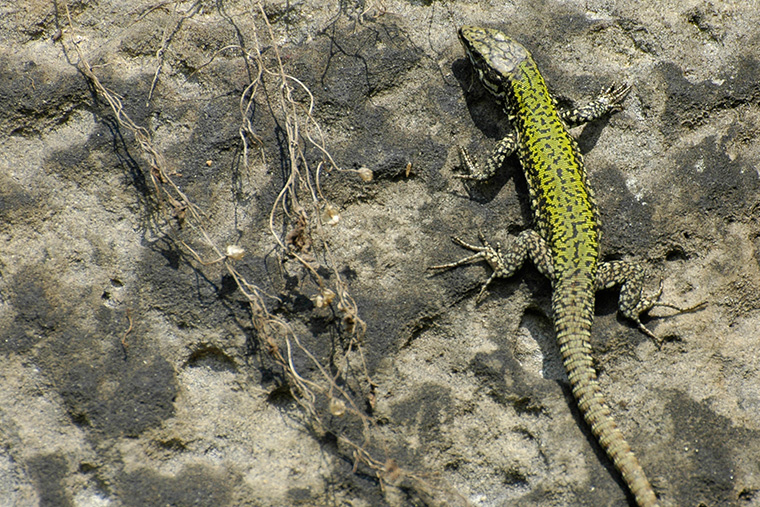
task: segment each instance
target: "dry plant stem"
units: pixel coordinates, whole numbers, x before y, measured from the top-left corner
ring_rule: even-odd
[[[326,157],[331,168],[338,168],[325,146],[324,137],[321,128],[312,115],[314,104],[314,97],[306,85],[296,78],[285,73],[278,47],[275,43],[273,47],[277,63],[277,71],[267,69],[258,50],[255,54],[255,62],[258,72],[255,82],[256,86],[264,73],[278,77],[280,81],[278,96],[281,110],[284,113],[290,166],[291,170],[288,179],[276,200],[276,204],[281,202],[285,216],[290,216],[286,204],[288,196],[294,211],[303,212],[296,193],[296,183],[303,180],[298,169],[300,161],[302,166],[308,168],[308,164],[303,154],[299,140],[300,131],[298,109],[302,107],[292,99],[292,90],[288,81],[296,83],[308,96],[308,105],[305,109],[306,121],[303,131],[306,139]],[[340,306],[356,316],[356,304],[348,297],[328,245],[324,241],[322,246],[328,259],[328,264],[332,266],[338,288],[336,292],[339,298]],[[324,200],[319,184],[319,174],[324,162],[320,162],[315,172],[316,185],[313,185],[308,171],[305,172],[307,185],[314,207],[318,211],[320,200]],[[310,264],[293,252],[289,253],[311,272],[321,289],[324,289],[323,281]],[[287,248],[275,230],[275,204],[270,215],[270,231],[282,248]],[[266,24],[270,40],[275,40],[272,30],[261,4],[257,2],[257,6]],[[318,212],[316,214],[317,237],[323,237],[320,230],[322,225]],[[313,127],[318,135],[319,143],[311,136],[309,126]],[[366,326],[359,318],[359,325],[362,336]],[[247,112],[253,99],[253,93],[249,99]],[[258,34],[254,35],[258,43]],[[375,385],[367,377],[371,385]],[[245,115],[246,122],[249,116]]]
[[[337,440],[352,452],[355,470],[360,463],[374,470],[383,489],[385,480],[409,479],[413,487],[423,494],[436,491],[419,476],[397,466],[391,459],[376,459],[369,447],[373,443],[385,450],[385,444],[379,439],[374,421],[358,406],[353,397],[338,381],[344,373],[337,370],[334,374],[307,349],[287,321],[268,312],[264,297],[279,300],[248,281],[235,267],[234,263],[212,239],[206,228],[204,214],[176,185],[162,155],[154,147],[148,130],[134,123],[124,110],[120,96],[104,87],[75,42],[73,46],[79,59],[77,67],[111,108],[119,125],[132,133],[150,167],[150,176],[159,202],[164,199],[170,204],[174,218],[188,226],[214,255],[212,261],[204,261],[203,256],[184,241],[179,241],[202,267],[221,263],[249,304],[255,335],[265,344],[270,355],[281,367],[292,389],[294,398],[308,416],[315,428],[326,429],[325,417],[333,418],[329,413],[321,414],[317,408],[318,396],[324,396],[327,400],[338,398],[346,404],[346,416],[355,417],[361,426],[361,439],[355,440],[342,433],[336,433]],[[370,387],[370,402],[373,406],[375,384],[370,378],[361,342],[366,331],[366,324],[359,318],[357,305],[348,292],[333,254],[324,237],[320,211],[325,201],[319,185],[319,176],[325,165],[340,171],[326,148],[323,132],[313,116],[314,98],[306,85],[285,72],[271,26],[260,2],[252,1],[250,15],[263,19],[275,56],[275,70],[268,69],[263,59],[257,33],[253,50],[246,56],[257,68],[252,80],[240,97],[241,126],[239,132],[243,144],[244,162],[248,167],[248,135],[260,149],[263,163],[263,144],[255,132],[250,117],[257,96],[266,88],[264,79],[267,75],[277,81],[277,109],[270,103],[285,127],[290,173],[270,212],[269,229],[274,239],[285,252],[288,248],[280,235],[275,231],[277,210],[281,209],[284,219],[293,223],[300,219],[312,225],[306,233],[314,235],[318,240],[314,245],[322,254],[332,274],[334,292],[337,297],[336,308],[350,325],[344,326],[350,342],[341,358],[347,366],[351,350],[358,352],[364,379]],[[161,58],[183,21],[197,12],[198,2],[177,21],[169,35],[165,32],[161,48],[155,57],[159,60],[150,91],[149,102],[161,69]],[[307,270],[323,292],[327,290],[327,284],[314,267],[314,263],[293,250],[289,255]],[[304,378],[295,368],[294,355],[296,350],[314,364],[319,374],[311,379]],[[317,149],[325,159],[314,170],[310,169],[305,153],[306,145]],[[305,107],[293,98],[293,84],[309,98]],[[69,29],[72,34],[76,31],[66,5]],[[130,328],[124,335],[125,340],[132,327],[132,320],[129,314]],[[281,351],[280,340],[284,341],[285,358]],[[60,43],[68,43],[62,36]],[[225,48],[240,48],[234,45]]]
[[[128,335],[132,332],[133,328],[133,320],[131,316],[131,309],[127,307],[125,314],[129,324],[128,328],[125,332],[121,340],[121,344],[124,350],[125,354],[128,347],[127,339]]]

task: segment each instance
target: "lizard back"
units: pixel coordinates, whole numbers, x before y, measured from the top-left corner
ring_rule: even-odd
[[[563,277],[573,273],[593,281],[596,270],[599,237],[598,216],[594,202],[587,185],[582,156],[573,137],[569,133],[559,115],[555,104],[533,58],[523,46],[497,30],[474,27],[462,27],[460,31],[460,38],[481,81],[489,91],[500,99],[511,122],[518,134],[518,153],[528,185],[532,210],[538,231],[550,244],[556,273]]]

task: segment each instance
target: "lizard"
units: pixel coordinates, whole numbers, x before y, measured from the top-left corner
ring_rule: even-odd
[[[485,260],[493,270],[476,299],[477,304],[493,279],[511,277],[528,258],[551,281],[554,328],[573,395],[587,424],[618,471],[639,507],[657,507],[659,503],[648,478],[615,421],[601,391],[592,359],[590,339],[596,291],[620,285],[619,311],[659,345],[658,338],[641,323],[640,316],[655,306],[677,307],[657,301],[662,293],[662,281],[657,293],[643,295],[644,269],[638,263],[622,261],[601,262],[599,258],[600,220],[592,189],[588,185],[582,154],[568,129],[622,109],[621,103],[630,91],[630,86],[613,84],[586,106],[576,109],[560,109],[550,92],[533,58],[526,48],[499,30],[465,25],[458,30],[459,39],[481,83],[501,104],[513,128],[496,146],[482,168],[477,166],[465,148],[460,148],[460,158],[467,173],[456,176],[468,180],[485,181],[494,175],[507,157],[516,151],[526,178],[535,227],[521,232],[504,248],[498,243],[492,245],[479,233],[481,246],[469,244],[456,237],[451,238],[457,245],[476,253],[453,263],[431,266],[430,270],[443,270]]]

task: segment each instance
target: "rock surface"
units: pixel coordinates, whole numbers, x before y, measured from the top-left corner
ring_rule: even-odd
[[[0,496],[7,505],[483,505],[621,505],[631,501],[618,475],[582,422],[568,388],[551,327],[549,284],[531,266],[491,286],[489,296],[476,306],[475,295],[490,272],[482,264],[429,276],[424,267],[458,259],[465,253],[449,241],[450,234],[475,242],[478,230],[502,242],[530,225],[524,181],[514,158],[489,185],[467,186],[458,179],[458,144],[482,158],[509,126],[489,95],[474,80],[454,32],[462,24],[495,25],[531,49],[551,88],[564,100],[582,102],[613,81],[633,84],[623,112],[575,131],[601,208],[605,259],[638,259],[650,266],[650,289],[664,278],[663,301],[684,306],[707,302],[703,310],[646,322],[665,342],[661,349],[616,314],[616,291],[600,293],[592,340],[601,383],[618,422],[666,505],[760,505],[760,357],[755,343],[760,335],[760,10],[751,2],[519,2],[519,6],[460,2],[281,2],[161,3],[137,1],[68,4],[31,1],[0,6]],[[117,115],[102,90],[119,99],[126,117]],[[160,158],[152,158],[140,143],[141,131]],[[224,255],[229,244],[245,249],[245,256]],[[358,169],[371,169],[374,180],[362,181]]]

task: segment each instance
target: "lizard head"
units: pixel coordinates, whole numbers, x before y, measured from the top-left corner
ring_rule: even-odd
[[[459,38],[480,79],[489,91],[497,95],[501,94],[501,87],[507,82],[517,80],[521,73],[521,63],[526,62],[532,62],[532,57],[525,47],[515,41],[499,30],[470,26],[463,26],[458,31]]]

